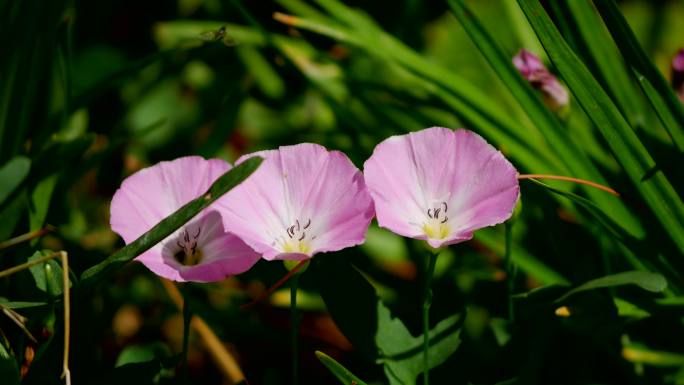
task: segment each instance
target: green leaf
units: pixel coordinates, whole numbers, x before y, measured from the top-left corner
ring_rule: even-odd
[[[390,384],[415,384],[417,376],[423,372],[423,336],[413,337],[400,319],[392,317],[389,310],[382,303],[378,301],[378,331],[376,337],[376,343],[381,352],[381,357],[378,362],[383,363],[386,374],[390,380]],[[430,369],[440,365],[457,350],[461,342],[460,335],[462,320],[461,315],[454,315],[439,322],[430,332],[430,348],[428,353]]]
[[[347,255],[331,255],[314,262],[311,266],[312,271],[310,276],[316,277],[318,288],[335,323],[358,351],[368,358],[384,365],[385,372],[391,384],[414,384],[417,376],[423,371],[422,335],[413,337],[401,320],[392,317],[390,311],[378,297],[374,289],[361,273],[352,266]],[[438,323],[430,332],[430,344],[429,359],[431,368],[438,366],[457,350],[460,344],[460,331],[462,320],[461,315],[454,315]],[[361,316],[364,322],[358,322]]]
[[[128,346],[122,350],[117,359],[115,365],[117,368],[128,364],[139,363],[162,359],[169,357],[170,353],[169,347],[160,342],[143,345],[134,345]]]
[[[327,367],[334,376],[340,380],[340,382],[346,385],[352,384],[363,385],[367,384],[361,380],[339,363],[331,357],[320,351],[316,351],[315,353],[320,362]]]
[[[31,194],[31,208],[29,212],[29,218],[30,228],[33,230],[39,229],[45,222],[50,205],[51,200],[56,184],[58,180],[59,174],[55,173],[41,180],[34,189]]]
[[[44,306],[48,304],[45,302],[30,302],[14,301],[10,301],[6,298],[0,296],[0,305],[10,309],[19,309],[37,307]]]
[[[587,68],[572,51],[537,0],[517,0],[519,4],[551,59],[582,107],[604,138],[616,158],[677,247],[684,255],[684,204],[662,171],[658,170],[655,162],[630,126]]]
[[[634,75],[638,81],[647,97],[673,141],[679,151],[684,153],[684,108],[672,89],[655,65],[649,60],[648,56],[641,47],[634,33],[620,11],[616,3],[612,0],[593,1],[596,6],[625,60],[632,68]]]
[[[13,158],[0,168],[0,188],[0,205],[4,202],[6,198],[12,194],[16,189],[26,178],[30,170],[31,162],[29,158],[22,156],[18,156]]]
[[[569,291],[554,302],[561,303],[571,296],[580,292],[597,289],[627,285],[636,285],[647,291],[654,292],[661,292],[667,288],[667,282],[663,276],[656,273],[641,271],[629,271],[606,276],[589,281]]]
[[[0,354],[0,377],[2,380],[4,385],[18,385],[20,382],[20,374],[18,366],[16,360],[8,354]],[[0,346],[0,351],[5,353],[4,347]]]
[[[253,157],[239,164],[218,178],[202,196],[188,203],[160,222],[147,232],[99,264],[88,269],[82,275],[81,283],[86,286],[97,282],[109,274],[117,270],[130,261],[163,240],[216,200],[239,184],[255,171],[262,161],[261,157]]]
[[[29,269],[35,281],[37,288],[51,296],[56,296],[61,295],[63,290],[62,269],[60,263],[55,258],[46,262],[32,266]],[[50,250],[44,250],[42,251],[36,251],[32,256],[28,258],[28,261],[33,261],[49,255],[54,252]]]
[[[503,51],[485,29],[475,16],[466,6],[463,0],[448,0],[452,10],[472,40],[519,103],[530,119],[543,135],[551,148],[565,164],[573,176],[603,184],[607,183],[584,150],[574,141],[569,136],[568,131],[542,101],[539,96],[522,76],[512,63],[512,58]],[[616,200],[602,192],[584,185],[585,192],[611,215],[608,215],[635,236],[639,237],[644,235],[643,230],[636,219],[620,201]]]

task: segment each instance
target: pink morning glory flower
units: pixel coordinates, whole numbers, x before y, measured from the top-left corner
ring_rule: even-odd
[[[525,49],[521,49],[513,59],[513,63],[527,81],[536,89],[541,90],[545,102],[554,110],[562,108],[569,104],[569,94],[565,88],[552,73],[551,74],[538,57]]]
[[[214,181],[232,167],[226,162],[219,159],[206,160],[198,155],[169,160],[141,170],[126,178],[112,199],[110,210],[110,223],[112,230],[119,234],[127,244],[133,241],[149,230],[160,221],[187,203],[205,193]],[[260,256],[236,236],[225,231],[221,216],[212,205],[164,240],[136,258],[157,275],[176,281],[186,281],[207,282],[221,280],[228,276],[244,272],[254,265]]]
[[[434,127],[405,135],[390,137],[377,145],[371,157],[364,164],[364,174],[366,183],[374,201],[378,224],[402,236],[425,240],[434,248],[457,243],[471,239],[475,230],[501,223],[511,216],[519,196],[518,173],[509,161],[498,151],[477,134],[463,129],[455,131],[446,128]]]
[[[246,155],[236,163],[255,155],[262,157],[264,161],[255,173],[217,202],[221,208],[226,228],[241,238],[267,260],[306,260],[317,253],[335,251],[363,243],[370,222],[374,214],[372,201],[364,183],[363,175],[342,152],[330,151],[318,144],[304,143],[291,146],[283,146],[276,150],[269,150]]]
[[[684,49],[680,49],[673,59],[672,62],[672,74],[671,81],[672,85],[680,100],[684,103]]]

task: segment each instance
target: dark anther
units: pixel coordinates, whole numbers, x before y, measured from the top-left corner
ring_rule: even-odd
[[[296,222],[296,227],[299,232],[300,229],[300,224],[298,220],[294,221]]]
[[[432,216],[431,211],[433,209],[428,209],[427,212],[428,217],[433,218],[433,214]]]
[[[286,230],[287,233],[290,238],[294,237],[293,236],[293,234],[291,232],[291,228],[289,227],[287,227]]]
[[[188,230],[184,230],[184,239],[186,243],[190,241],[188,232],[186,231]]]
[[[449,218],[445,215],[444,219],[440,222],[442,223],[446,223],[446,222],[448,219]]]
[[[180,243],[180,241],[176,241],[177,246],[181,248],[181,249],[184,248],[183,244]]]
[[[447,211],[447,209],[448,207],[446,202],[442,202],[443,204],[445,214]]]
[[[194,239],[197,239],[199,237],[201,230],[201,229],[202,228],[198,227],[196,235],[195,234]]]
[[[434,208],[434,219],[437,219],[439,217],[439,213],[441,210],[440,208],[436,208],[435,210]]]
[[[302,241],[305,237],[305,232],[302,232],[301,236],[298,238],[298,241]]]
[[[307,229],[310,225],[311,223],[311,219],[309,219],[307,223],[303,228],[303,229]]]

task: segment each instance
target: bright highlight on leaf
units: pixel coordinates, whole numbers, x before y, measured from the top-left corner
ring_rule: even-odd
[[[504,222],[511,216],[519,195],[517,172],[510,162],[497,150],[474,132],[463,129],[456,131],[445,128],[434,127],[406,135],[392,137],[381,142],[364,165],[365,179],[374,201],[379,225],[406,237],[425,240],[434,248],[470,240],[475,230]]]
[[[126,179],[112,199],[110,221],[112,229],[120,235],[128,245],[150,229],[158,222],[171,214],[192,200],[201,196],[217,178],[230,169],[230,165],[226,162],[218,159],[206,160],[200,157],[192,156],[161,163],[137,172]],[[211,206],[202,211],[194,218],[165,239],[136,258],[156,274],[175,281],[193,281],[204,282],[221,280],[227,276],[241,273],[249,269],[258,259],[258,254],[238,238],[224,230],[220,213]]]

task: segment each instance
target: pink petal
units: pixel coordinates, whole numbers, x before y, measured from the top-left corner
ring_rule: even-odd
[[[436,127],[405,135],[392,137],[380,143],[364,166],[365,180],[374,202],[379,225],[401,235],[418,239],[426,239],[431,246],[436,247],[461,242],[470,238],[475,230],[500,223],[509,218],[517,201],[519,192],[516,170],[500,153],[477,134],[466,130],[453,131],[448,129]],[[425,224],[442,222],[432,220],[429,214],[434,213],[435,208],[439,208],[447,233],[432,238],[425,230]]]
[[[299,260],[308,258],[319,252],[334,251],[362,243],[373,213],[372,203],[360,172],[344,154],[335,151],[330,152],[320,145],[306,143],[293,146],[284,146],[277,150],[265,151],[247,156],[263,156],[265,160],[257,171],[244,182],[220,200],[226,228],[240,237],[268,260],[277,259]],[[308,250],[287,250],[285,244],[294,242],[301,237]],[[288,229],[296,229],[296,234],[289,234]]]
[[[149,230],[162,219],[205,192],[217,178],[230,169],[230,165],[225,161],[217,159],[208,160],[195,156],[160,163],[137,172],[126,179],[113,197],[110,209],[110,222],[112,229],[120,235],[127,244],[133,241]],[[198,281],[203,282],[219,280],[231,275],[247,271],[260,257],[241,240],[233,235],[225,233],[220,215],[210,207],[198,214],[195,218],[154,247],[136,258],[156,274],[177,281]],[[203,257],[199,264],[194,266],[183,266],[172,256],[178,247],[176,243],[186,229],[194,235],[198,228],[202,229],[198,234],[198,247],[203,251]]]

